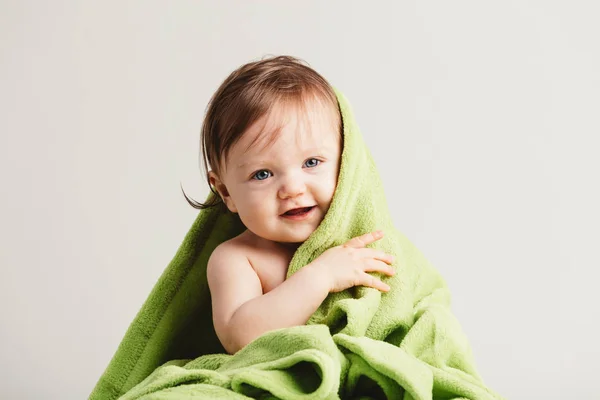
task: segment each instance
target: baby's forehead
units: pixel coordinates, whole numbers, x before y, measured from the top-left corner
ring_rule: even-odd
[[[313,155],[326,155],[333,156],[340,151],[340,134],[337,125],[326,119],[299,114],[295,116],[271,117],[254,126],[247,130],[242,138],[233,146],[232,151],[227,159],[228,168],[242,169],[248,165],[260,162],[264,163],[278,159],[293,159],[297,157]]]
[[[236,141],[223,154],[222,164],[225,170],[231,168],[236,169],[243,165],[253,163],[258,159],[262,160],[280,155],[296,156],[301,153],[313,152],[318,153],[332,153],[341,151],[342,133],[342,123],[339,109],[325,101],[317,99],[314,101],[302,101],[294,103],[279,102],[274,104],[267,112],[246,128]]]
[[[289,105],[283,104],[276,104],[261,118],[244,132],[242,138],[248,145],[248,150],[258,145],[264,150],[274,143],[281,140],[290,142],[293,138],[298,146],[304,142],[323,142],[335,135],[340,133],[340,111],[322,102],[312,101]]]

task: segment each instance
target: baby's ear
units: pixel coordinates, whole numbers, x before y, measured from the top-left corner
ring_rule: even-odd
[[[232,199],[226,186],[220,178],[213,171],[209,171],[208,176],[210,185],[216,190],[223,201],[231,212],[237,213],[237,209]]]

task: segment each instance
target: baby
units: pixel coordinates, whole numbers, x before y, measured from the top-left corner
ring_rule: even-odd
[[[343,145],[342,120],[335,93],[324,78],[297,58],[280,56],[246,64],[234,71],[220,86],[209,103],[201,134],[203,160],[211,190],[218,195],[213,203],[202,204],[186,198],[191,205],[200,209],[217,206],[222,200],[230,212],[237,213],[247,229],[240,235],[219,245],[212,254],[207,264],[207,277],[212,300],[213,321],[216,334],[228,353],[233,354],[267,331],[305,324],[331,291],[336,292],[358,285],[373,287],[385,292],[391,288],[368,272],[377,272],[393,276],[393,256],[365,246],[383,237],[382,231],[370,232],[352,239],[343,245],[331,248],[286,280],[288,266],[295,251],[317,228],[329,209],[337,183]]]

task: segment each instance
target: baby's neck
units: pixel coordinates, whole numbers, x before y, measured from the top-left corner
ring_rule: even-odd
[[[302,243],[290,243],[280,242],[276,242],[276,243],[289,250],[295,252]]]
[[[255,234],[251,231],[247,229],[243,234],[247,236],[249,239],[258,244],[276,245],[291,252],[293,254],[298,248],[303,243],[298,243],[280,242],[269,240],[261,237]]]

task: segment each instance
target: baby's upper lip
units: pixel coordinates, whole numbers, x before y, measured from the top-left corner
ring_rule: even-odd
[[[293,207],[288,209],[281,213],[280,215],[282,215],[290,211],[297,209],[308,208],[316,206],[314,205],[305,205],[307,206],[303,206]]]

